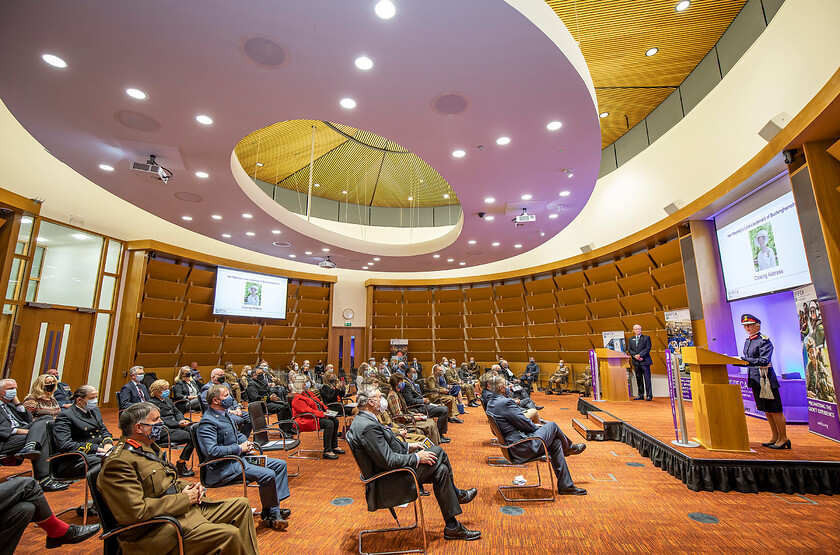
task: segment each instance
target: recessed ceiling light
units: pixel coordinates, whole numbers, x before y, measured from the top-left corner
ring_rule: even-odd
[[[522,244],[515,244],[514,247],[517,248],[521,248],[522,246]]]
[[[322,248],[322,251],[324,252],[328,252],[331,250],[328,248]]]
[[[202,171],[198,171],[196,172],[195,173],[196,177],[203,178],[208,178],[209,176],[210,175],[206,172]]]
[[[21,220],[21,224],[31,224],[33,220],[29,217],[22,217]]]
[[[342,194],[348,194],[348,191],[344,190],[342,190]]]
[[[212,216],[211,214],[211,218],[215,220],[221,220],[222,218],[222,216],[217,214],[213,214]]]
[[[492,245],[494,247],[496,247],[500,245],[500,243],[498,242],[493,242]]]
[[[559,196],[564,197],[566,197],[570,195],[571,194],[570,191],[566,190],[559,192]]]
[[[182,220],[187,221],[191,221],[194,219],[190,216],[182,216]]]
[[[685,11],[690,6],[691,2],[690,0],[683,0],[679,2],[678,2],[676,6],[675,7],[675,11],[680,12]]]
[[[250,219],[253,218],[252,214],[248,213],[244,213],[243,212],[242,217],[246,219]]]
[[[246,235],[250,237],[255,236],[255,232],[248,231],[250,232],[246,232]]]
[[[393,17],[396,12],[396,8],[394,4],[389,0],[381,0],[376,4],[374,9],[377,16],[383,19],[389,19]]]
[[[271,231],[271,233],[277,235],[281,234],[281,230],[275,229]]]
[[[362,266],[362,269],[365,270],[369,269],[369,267],[367,266]]]
[[[603,119],[609,116],[609,112],[608,112],[604,111],[606,112],[602,112],[599,114],[599,118]]]
[[[485,220],[488,221],[492,221],[496,218],[492,215],[487,215],[486,217],[485,215]]]
[[[562,122],[558,121],[553,121],[551,122],[550,122],[546,125],[547,129],[552,131],[560,129],[562,126]]]
[[[99,164],[99,168],[104,171],[108,171],[109,172],[114,171],[114,167],[107,164]]]
[[[201,114],[203,115],[197,115],[196,117],[196,121],[204,125],[210,125],[213,123],[213,119],[211,117]]]
[[[464,261],[460,262],[459,261],[459,265],[463,266],[466,265],[466,262],[462,262]]]
[[[296,255],[294,254],[289,254],[289,258],[296,258]]]
[[[530,194],[524,194],[526,195],[522,195],[521,198],[523,200],[530,200],[532,199],[532,195]]]
[[[377,262],[381,260],[379,257],[375,257],[373,258],[374,262]]]
[[[303,254],[308,255],[312,255],[312,252],[310,251],[305,251],[305,253]]]
[[[476,244],[476,240],[470,240],[469,239],[468,244],[472,245]]]
[[[231,235],[226,233],[225,233],[221,235],[223,236],[221,237],[226,238],[231,238]]]
[[[659,49],[656,47],[654,47],[649,49],[645,52],[645,56],[649,57],[653,56],[658,53]]]
[[[444,194],[443,197],[445,199],[449,199],[450,197],[450,195],[448,194]]]
[[[545,232],[540,232],[540,236],[543,237],[545,236]]]
[[[320,185],[319,183],[315,183],[314,186],[315,187],[317,188],[321,186]]]
[[[47,63],[57,68],[66,68],[67,64],[64,60],[57,56],[50,54],[44,54],[40,57]]]
[[[410,196],[406,199],[409,201],[413,201],[414,199],[414,197],[412,196]]]
[[[567,174],[567,178],[572,178],[574,174],[572,173],[574,172],[568,171]]]
[[[141,90],[134,88],[126,88],[126,94],[135,99],[141,100],[145,100],[149,98],[149,95],[145,92]]]
[[[346,109],[351,109],[355,108],[357,104],[355,100],[351,98],[342,98],[340,101],[341,108],[342,107]]]
[[[450,258],[446,260],[450,263],[455,261],[454,260],[453,258]]]
[[[361,56],[355,59],[355,63],[356,67],[361,70],[365,70],[366,71],[372,69],[373,65],[373,61],[367,56]]]
[[[554,213],[553,213],[549,215],[550,220],[551,219],[555,219],[558,218],[558,214]]]
[[[465,156],[466,152],[463,150],[459,149],[452,152],[452,156],[457,158],[461,158]]]
[[[499,145],[505,145],[509,144],[511,140],[509,137],[504,136],[497,138],[496,143]]]
[[[264,164],[260,162],[256,162],[256,166],[259,167],[264,167]]]
[[[75,233],[71,236],[78,240],[87,240],[89,237],[90,236],[80,233]]]
[[[493,197],[486,197],[484,200],[484,202],[490,204],[495,202],[495,198]]]
[[[435,254],[434,256],[433,254],[433,258],[440,258],[440,255],[439,254]]]

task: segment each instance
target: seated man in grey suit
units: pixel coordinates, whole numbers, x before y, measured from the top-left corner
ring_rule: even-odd
[[[233,403],[227,411],[240,432],[246,436],[250,435],[252,429],[252,425],[249,413],[241,409],[236,403],[235,398]],[[211,371],[210,377],[210,381],[201,388],[199,395],[203,412],[207,412],[208,404],[206,398],[208,390],[214,385],[221,385],[230,392],[230,388],[226,381],[223,368],[216,368]]]
[[[524,416],[521,409],[506,394],[506,383],[503,377],[495,376],[489,382],[491,394],[485,411],[494,417],[507,443],[513,443],[527,437],[539,437],[544,441],[548,449],[548,454],[558,482],[558,492],[563,495],[586,495],[586,490],[575,486],[570,475],[564,456],[580,454],[586,448],[586,444],[573,444],[554,422],[535,424]],[[511,448],[511,454],[516,459],[527,460],[539,455],[545,454],[543,446],[540,442],[532,441]]]
[[[358,412],[347,434],[348,443],[364,477],[368,478],[385,471],[408,467],[416,474],[418,484],[432,483],[437,501],[446,523],[444,538],[448,540],[474,540],[480,538],[482,532],[469,530],[455,518],[462,513],[461,505],[471,502],[477,494],[477,489],[459,490],[454,484],[452,469],[445,451],[437,445],[426,451],[421,443],[404,443],[398,440],[392,431],[381,424],[377,418],[380,413],[387,412],[388,404],[375,384],[364,384],[357,396]],[[412,501],[415,496],[413,481],[406,473],[397,473],[366,485],[366,495],[369,509],[388,508]]]
[[[206,394],[208,409],[203,415],[198,425],[197,432],[198,446],[210,461],[226,455],[238,455],[259,454],[252,442],[248,441],[246,436],[238,432],[228,410],[235,403],[229,389],[217,384],[210,387]],[[292,511],[279,508],[279,502],[290,496],[287,477],[286,461],[267,457],[265,468],[245,462],[245,475],[248,480],[258,482],[262,509],[261,515],[262,523],[272,528],[283,530],[288,526],[287,518]],[[223,485],[236,479],[241,475],[241,467],[236,461],[227,459],[207,466],[206,481],[209,486]]]

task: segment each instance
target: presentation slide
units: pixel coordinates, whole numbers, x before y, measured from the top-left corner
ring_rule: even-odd
[[[792,288],[812,282],[810,275],[792,191],[717,230],[720,257],[728,300],[734,300]]]
[[[287,278],[276,276],[254,273],[218,266],[217,270],[213,313],[218,315],[247,316],[258,318],[269,318],[286,319],[287,287],[288,282]]]

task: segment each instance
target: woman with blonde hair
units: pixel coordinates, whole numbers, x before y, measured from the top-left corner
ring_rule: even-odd
[[[158,409],[162,420],[169,433],[168,438],[173,444],[185,444],[180,456],[176,464],[176,470],[179,476],[186,477],[193,477],[195,473],[186,466],[190,460],[194,447],[189,430],[194,423],[187,419],[178,409],[170,398],[170,385],[166,380],[158,379],[149,386],[150,400]],[[162,437],[156,442],[160,445],[166,445],[166,438]]]
[[[194,380],[190,366],[182,366],[179,370],[175,378],[175,382],[172,388],[172,399],[174,403],[182,412],[195,411],[200,411],[200,404],[199,395],[201,386]]]
[[[27,411],[32,415],[33,419],[46,415],[50,416],[54,419],[61,411],[61,406],[53,395],[58,383],[54,375],[42,374],[35,379],[31,386],[29,395],[24,399],[23,404]]]

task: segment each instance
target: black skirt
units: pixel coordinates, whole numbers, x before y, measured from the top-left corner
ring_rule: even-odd
[[[762,412],[779,413],[783,413],[783,408],[780,396],[780,392],[778,388],[771,388],[774,398],[772,399],[765,399],[760,397],[760,386],[753,386],[751,388],[753,392],[756,408]]]

